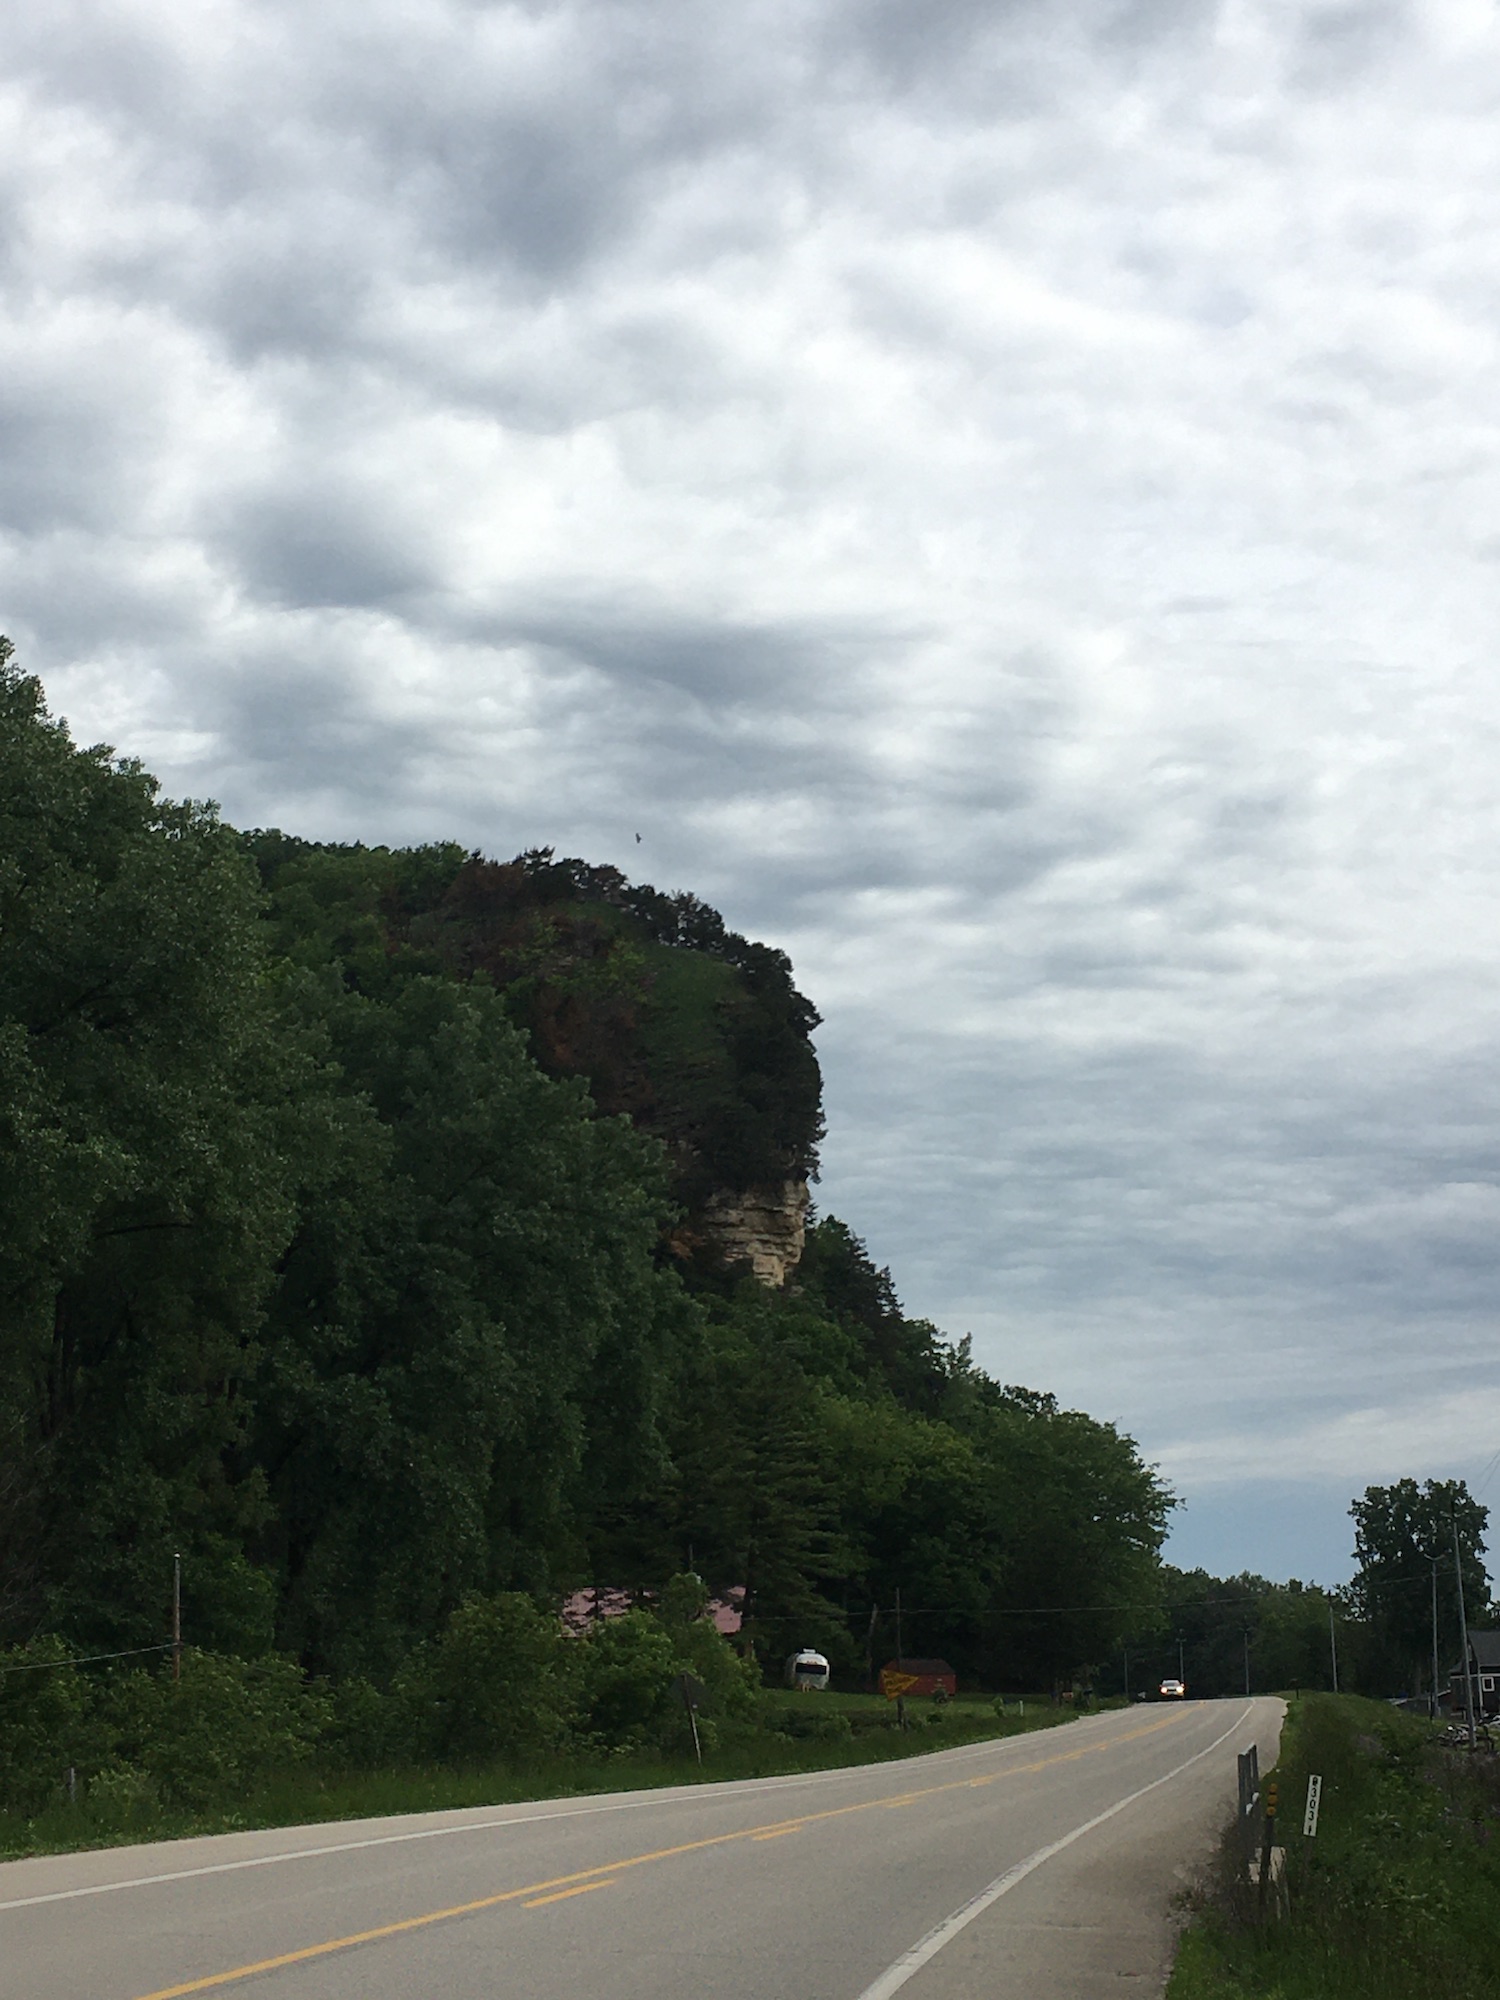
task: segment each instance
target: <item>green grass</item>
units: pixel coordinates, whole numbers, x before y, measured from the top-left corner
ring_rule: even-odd
[[[1309,1694],[1291,1706],[1275,1777],[1280,1795],[1279,1842],[1286,1847],[1290,1911],[1283,1921],[1262,1921],[1236,1867],[1230,1841],[1183,1937],[1167,2000],[1495,2000],[1500,1994],[1500,1760],[1443,1748],[1432,1725],[1359,1698]],[[1325,1778],[1317,1838],[1304,1841],[1301,1828],[1308,1773]]]
[[[937,1722],[931,1702],[909,1703],[910,1726],[904,1733],[893,1728],[893,1706],[879,1697],[770,1690],[763,1727],[743,1728],[696,1763],[689,1755],[562,1756],[533,1767],[502,1764],[466,1769],[435,1766],[356,1772],[303,1768],[274,1776],[230,1803],[199,1812],[165,1810],[148,1797],[126,1793],[104,1805],[59,1803],[30,1817],[0,1812],[0,1859],[252,1829],[476,1807],[695,1783],[753,1778],[897,1761],[923,1753],[1045,1729],[1072,1719],[1072,1710],[1050,1707],[1043,1697],[1027,1698],[1025,1715],[997,1716],[986,1697],[961,1697],[948,1705]],[[823,1719],[848,1721],[847,1732],[790,1737],[777,1725],[802,1721],[811,1727]]]

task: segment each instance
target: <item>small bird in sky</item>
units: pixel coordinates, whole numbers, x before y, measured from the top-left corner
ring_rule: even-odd
[[[635,838],[636,844],[641,844],[642,840],[642,837],[639,832],[635,832]]]

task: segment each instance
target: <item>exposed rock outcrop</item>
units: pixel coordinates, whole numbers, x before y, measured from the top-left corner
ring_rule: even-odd
[[[747,1265],[755,1277],[768,1288],[781,1289],[795,1270],[802,1255],[809,1202],[808,1182],[795,1179],[738,1193],[719,1193],[709,1197],[696,1219],[696,1236],[711,1260],[726,1268]]]

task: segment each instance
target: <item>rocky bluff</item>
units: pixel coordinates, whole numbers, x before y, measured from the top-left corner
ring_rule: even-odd
[[[317,935],[319,952],[334,951],[348,978],[371,989],[396,974],[424,970],[493,983],[546,1073],[584,1080],[599,1115],[623,1115],[664,1144],[682,1217],[664,1240],[664,1253],[705,1274],[747,1270],[768,1286],[784,1285],[802,1256],[808,1196],[823,1130],[820,1074],[811,1038],[819,1017],[795,986],[786,954],[729,930],[719,913],[689,893],[668,894],[629,880],[620,870],[535,850],[499,864],[450,843],[404,850],[323,845],[264,831],[244,836],[266,889],[282,948],[294,957],[299,936]]]

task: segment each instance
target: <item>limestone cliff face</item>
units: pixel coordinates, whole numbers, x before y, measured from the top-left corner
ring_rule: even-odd
[[[725,1267],[746,1265],[763,1285],[779,1290],[795,1270],[802,1255],[809,1198],[807,1181],[790,1180],[737,1193],[721,1193],[710,1196],[696,1219],[695,1236],[711,1260]]]

